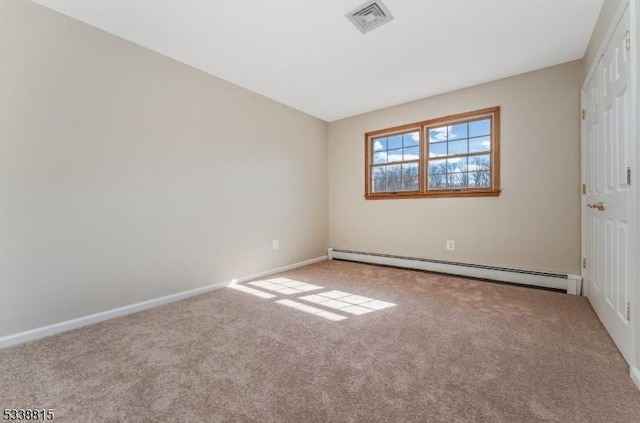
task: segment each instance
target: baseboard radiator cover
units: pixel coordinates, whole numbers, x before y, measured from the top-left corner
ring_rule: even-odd
[[[382,265],[463,276],[538,287],[559,290],[574,295],[581,295],[582,283],[582,277],[578,275],[559,273],[535,271],[523,269],[447,261],[441,260],[376,253],[333,248],[328,248],[328,256],[330,260],[334,259]]]

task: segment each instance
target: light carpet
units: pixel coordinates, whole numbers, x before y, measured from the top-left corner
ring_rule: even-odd
[[[236,289],[226,288],[189,299],[10,348],[0,350],[0,408],[53,408],[59,422],[385,422],[640,422],[640,394],[629,379],[629,369],[585,299],[560,293],[426,273],[345,262],[329,261],[293,270]]]

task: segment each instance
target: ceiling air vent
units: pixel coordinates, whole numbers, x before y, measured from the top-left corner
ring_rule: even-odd
[[[375,1],[370,1],[347,14],[347,17],[363,34],[382,25],[383,24],[393,20],[393,17],[381,0],[373,0]]]

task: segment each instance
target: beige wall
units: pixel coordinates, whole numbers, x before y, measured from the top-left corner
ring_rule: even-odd
[[[286,265],[326,254],[328,230],[327,189],[327,124],[221,80],[23,0],[1,0],[0,13],[0,336],[17,332]],[[280,239],[280,250],[272,250],[271,239]]]
[[[565,64],[406,104],[331,123],[329,128],[330,246],[334,247],[496,265],[511,266],[539,270],[580,273],[580,202],[579,191],[580,135],[579,106],[584,64],[581,60]],[[418,199],[368,201],[364,200],[364,147],[363,134],[369,131],[483,108],[501,105],[502,195],[496,198]],[[456,241],[456,251],[446,251],[445,243],[449,238]]]

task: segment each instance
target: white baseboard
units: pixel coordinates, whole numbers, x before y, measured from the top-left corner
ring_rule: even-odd
[[[242,283],[274,274],[283,272],[297,268],[328,260],[328,256],[322,256],[300,262],[270,270],[234,279],[233,282]]]
[[[226,287],[233,282],[244,282],[278,273],[319,262],[327,260],[327,256],[323,256],[312,259],[273,269],[251,275],[244,276],[230,281],[219,282],[202,287],[173,294],[137,303],[117,308],[46,326],[29,330],[11,335],[0,337],[0,349],[64,332],[103,321],[149,309]]]
[[[634,383],[639,390],[640,390],[640,369],[639,369],[636,367],[632,367],[630,373],[631,378]]]

